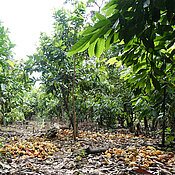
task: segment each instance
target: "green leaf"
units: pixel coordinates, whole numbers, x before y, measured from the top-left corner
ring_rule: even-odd
[[[118,67],[120,67],[122,65],[122,61],[121,60],[117,62],[116,65]],[[119,57],[118,56],[118,58],[119,58]]]
[[[169,57],[169,58],[173,58],[173,57],[175,54],[175,47],[171,52],[171,53]]]
[[[140,97],[136,102],[135,105],[136,106],[143,101]]]
[[[10,60],[8,60],[9,65],[14,68],[14,62]]]
[[[73,46],[69,51],[68,54],[68,56],[71,56],[77,53],[82,50],[83,50],[84,46],[86,49],[87,45],[87,44],[92,36],[93,35],[88,35],[86,36],[81,39],[74,45]]]
[[[166,48],[168,49],[172,47],[174,45],[175,41],[175,39],[173,39],[167,46]]]
[[[117,43],[115,42],[119,41],[118,33],[114,33],[113,38],[113,43]]]
[[[117,4],[115,4],[111,6],[106,12],[106,16],[108,16],[112,15],[114,11],[117,6]]]
[[[105,26],[100,29],[99,30],[96,34],[94,34],[90,40],[90,43],[92,43],[97,39],[101,37],[104,37],[104,33],[105,35],[107,31],[110,30],[110,25],[106,26]]]
[[[88,0],[88,3],[94,2],[96,0]]]
[[[96,44],[95,49],[95,53],[96,57],[101,57],[99,56],[103,53],[105,45],[105,39],[103,38],[99,38]]]
[[[151,83],[149,77],[146,81],[146,86],[145,90],[148,94],[150,92],[151,88]]]
[[[97,40],[91,44],[90,45],[88,49],[89,56],[92,57],[95,55],[95,45],[96,47]]]
[[[106,64],[111,65],[115,64],[117,62],[116,58],[118,57],[113,57],[109,59],[106,63]]]
[[[81,49],[77,52],[79,53],[85,51],[89,46],[89,42],[86,42],[84,46],[83,44],[83,48],[82,46]]]
[[[152,82],[155,88],[155,89],[160,91],[161,87],[159,82],[151,73],[150,77],[151,75]]]
[[[92,43],[99,38],[100,38],[102,32],[105,28],[105,26],[100,29],[98,29],[98,32],[93,35],[90,40],[90,45]]]
[[[103,11],[109,8],[113,5],[116,4],[116,0],[111,0],[110,2],[105,5],[102,9]]]
[[[61,49],[63,49],[67,48],[67,46],[62,46]]]
[[[96,29],[103,27],[107,26],[106,27],[109,25],[110,25],[111,21],[108,19],[103,19],[105,20],[101,20],[97,22],[94,26],[94,28],[98,28]]]
[[[100,20],[105,20],[107,18],[105,16],[97,12],[95,12],[96,17]]]
[[[114,33],[112,31],[111,33],[108,37],[106,41],[106,44],[105,47],[107,51],[109,49],[111,44],[111,40],[113,37]]]
[[[164,72],[158,68],[154,66],[153,69],[155,74],[160,76],[165,74],[164,73]]]
[[[95,27],[89,27],[87,28],[83,31],[82,30],[81,35],[87,35],[97,32],[98,30],[97,31]]]

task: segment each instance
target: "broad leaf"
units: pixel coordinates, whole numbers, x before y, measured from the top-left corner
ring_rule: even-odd
[[[113,5],[116,4],[116,0],[111,0],[110,2],[105,5],[102,9],[104,11],[109,8]]]
[[[95,53],[96,57],[98,57],[103,53],[105,46],[105,39],[103,38],[99,38],[96,44],[95,49]]]
[[[146,81],[146,86],[145,90],[148,94],[149,93],[151,89],[151,85],[150,80],[148,77]]]
[[[10,60],[8,60],[9,65],[14,68],[14,62]]]
[[[83,49],[83,47],[86,47],[87,45],[87,44],[92,36],[93,35],[88,35],[86,36],[81,39],[74,45],[73,46],[69,51],[68,54],[68,56],[71,56],[77,53]]]
[[[105,20],[101,20],[97,22],[94,26],[94,28],[98,28],[96,29],[106,26],[106,28],[109,24],[110,26],[111,21],[108,19],[103,19]]]
[[[78,52],[78,53],[81,52],[85,51],[89,46],[89,42],[86,42],[81,48]]]
[[[95,48],[97,41],[97,40],[91,44],[90,45],[88,51],[90,57],[93,57],[95,54]]]
[[[116,63],[117,62],[116,58],[118,57],[112,57],[114,58],[110,58],[106,63],[107,64],[112,65]]]
[[[97,31],[95,27],[89,27],[87,28],[79,34],[83,35],[87,35],[97,32],[98,30]]]
[[[113,30],[109,36],[108,36],[105,47],[107,51],[109,49],[111,44],[111,40],[114,34]]]
[[[88,3],[94,2],[96,0],[88,0]]]
[[[152,82],[156,90],[160,90],[161,88],[159,81],[151,74],[150,77],[151,75]]]
[[[117,4],[115,4],[111,6],[106,12],[106,16],[110,16],[114,11],[117,6]]]
[[[107,18],[105,16],[97,12],[95,12],[96,17],[100,20],[105,20]]]
[[[92,36],[90,40],[90,43],[92,43],[97,39],[101,37],[104,37],[104,33],[105,35],[107,31],[110,30],[110,26],[108,25],[109,26],[105,26],[100,29],[99,30],[99,31]]]

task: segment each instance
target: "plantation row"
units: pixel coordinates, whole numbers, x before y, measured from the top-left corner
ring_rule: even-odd
[[[175,133],[175,58],[175,49],[174,45],[175,37],[175,9],[173,1],[165,0],[161,3],[157,0],[151,1],[147,0],[143,1],[135,0],[128,1],[118,0],[110,0],[103,8],[99,7],[99,12],[88,14],[86,9],[97,2],[93,0],[89,0],[88,6],[82,2],[74,1],[74,11],[68,11],[63,9],[55,11],[53,16],[55,21],[53,26],[54,30],[53,34],[49,36],[45,33],[41,33],[40,38],[40,44],[36,53],[28,57],[27,61],[16,62],[13,58],[12,48],[15,47],[11,42],[8,36],[8,32],[0,23],[0,120],[1,124],[7,124],[16,120],[33,119],[34,116],[39,121],[57,118],[68,121],[75,131],[74,135],[78,134],[78,123],[84,121],[96,121],[99,127],[105,126],[108,129],[115,128],[117,124],[132,131],[137,131],[139,134],[154,131],[162,134],[162,144],[165,145],[165,141],[169,144],[174,141]],[[36,80],[32,75],[37,72],[42,75]],[[33,87],[37,80],[40,82],[40,87]],[[89,15],[93,19],[89,22]]]

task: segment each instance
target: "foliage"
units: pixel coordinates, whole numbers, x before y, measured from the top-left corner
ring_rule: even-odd
[[[95,14],[98,19],[93,26],[87,27],[82,33],[83,37],[70,49],[68,55],[73,55],[83,50],[88,48],[89,56],[93,56],[100,57],[104,50],[108,50],[111,45],[120,48],[120,51],[116,57],[112,58],[108,61],[109,64],[113,64],[119,60],[128,68],[126,73],[123,77],[125,81],[130,84],[130,88],[135,90],[136,99],[132,100],[137,100],[136,104],[142,103],[142,116],[144,116],[145,126],[147,126],[146,114],[151,114],[153,110],[150,110],[151,95],[153,92],[162,94],[162,99],[158,102],[159,110],[152,104],[158,113],[158,117],[162,115],[164,134],[165,132],[165,127],[166,115],[168,115],[170,120],[174,115],[171,104],[168,102],[171,98],[170,96],[174,97],[174,68],[175,64],[174,57],[175,26],[174,1],[165,0],[160,3],[157,1],[152,1],[148,0],[142,1],[134,0],[130,1],[122,0],[111,0],[102,10],[106,15],[99,14]],[[142,95],[146,98],[142,101]],[[168,109],[168,105],[171,109],[171,113]],[[147,106],[145,110],[143,110],[145,105]],[[162,140],[164,140],[164,136],[162,136]]]
[[[24,112],[25,119],[30,120],[37,119],[39,120],[44,119],[46,120],[54,118],[56,116],[60,115],[60,110],[58,106],[59,102],[50,92],[49,94],[44,91],[42,87],[39,88],[41,89],[33,89],[33,90],[26,93],[25,94],[23,104],[23,114]]]
[[[95,12],[92,20],[94,25],[87,23],[85,3],[75,1],[71,2],[75,2],[73,11],[67,11],[63,9],[54,12],[54,33],[50,36],[41,32],[40,39],[40,44],[36,53],[29,57],[28,61],[19,63],[15,63],[9,60],[12,58],[11,48],[13,47],[7,35],[7,31],[1,26],[1,38],[2,47],[0,47],[0,81],[1,119],[5,122],[9,122],[18,119],[29,119],[33,116],[40,118],[49,118],[56,117],[69,118],[70,122],[73,127],[73,99],[72,95],[73,88],[74,66],[74,58],[76,61],[76,66],[75,87],[74,92],[76,112],[78,121],[88,120],[92,120],[96,122],[101,126],[105,126],[108,128],[115,128],[117,122],[123,127],[127,127],[133,131],[143,123],[146,131],[159,129],[162,128],[162,133],[166,134],[171,142],[174,137],[174,123],[175,105],[174,100],[175,92],[174,65],[175,67],[174,55],[175,51],[174,46],[175,37],[174,33],[175,25],[175,14],[172,2],[165,0],[161,4],[156,1],[145,0],[141,1],[135,0],[112,0],[103,7],[99,6],[99,12]],[[31,91],[33,80],[28,76],[34,71],[41,72],[41,85],[39,89],[35,89]],[[97,1],[89,0],[89,6]]]
[[[1,42],[0,49],[0,123],[8,124],[11,121],[19,120],[20,119],[24,119],[22,104],[23,106],[23,99],[24,93],[30,89],[31,87],[32,81],[25,70],[25,64],[21,62],[22,63],[15,63],[12,58],[12,52],[11,50],[14,46],[11,42],[8,36],[8,31],[4,29],[4,28],[1,23],[0,26],[0,44]]]
[[[130,1],[130,3],[127,1],[116,1],[112,0],[102,9],[106,13],[106,17],[101,15],[98,19],[100,20],[93,26],[90,26],[82,32],[83,38],[74,45],[69,52],[69,55],[72,55],[85,49],[85,48],[89,48],[88,52],[91,57],[95,54],[98,58],[101,55],[104,49],[108,49],[112,43],[116,43],[123,46],[121,53],[121,56],[117,59],[121,59],[123,64],[126,64],[126,66],[132,66],[134,72],[137,75],[135,79],[140,81],[136,81],[138,87],[143,87],[143,84],[148,92],[152,83],[156,89],[160,90],[160,83],[156,76],[165,78],[165,75],[168,74],[167,70],[171,72],[174,67],[174,62],[173,60],[174,50],[170,48],[174,45],[174,16],[173,11],[170,6],[173,6],[172,2],[165,7],[158,5],[157,1],[153,2],[147,1]]]
[[[22,64],[15,64],[12,70],[6,71],[6,82],[4,90],[3,88],[2,99],[3,97],[2,106],[2,112],[3,122],[8,123],[11,121],[20,120],[20,119],[24,119],[23,108],[23,98],[26,92],[30,90],[33,82],[32,78],[31,80],[28,75],[24,69],[24,64],[20,63]]]
[[[33,60],[33,65],[32,69],[42,73],[41,80],[45,88],[44,90],[48,93],[53,93],[54,97],[58,99],[62,115],[66,112],[66,113],[69,118],[72,125],[73,125],[72,110],[72,95],[71,97],[72,90],[73,68],[73,59],[67,56],[67,53],[71,46],[76,42],[78,37],[79,37],[78,32],[82,31],[84,20],[83,16],[85,12],[85,5],[81,2],[82,3],[75,2],[75,8],[73,12],[67,11],[63,9],[54,12],[54,17],[55,21],[54,26],[54,32],[52,36],[48,36],[42,32],[40,39],[40,45],[38,49],[38,53],[30,57],[29,62]],[[82,59],[77,60],[77,66],[82,63]]]

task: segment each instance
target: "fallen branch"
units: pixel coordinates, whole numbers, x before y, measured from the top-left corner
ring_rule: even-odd
[[[104,152],[109,149],[107,147],[95,148],[94,148],[89,147],[85,150],[87,154],[95,154]]]

